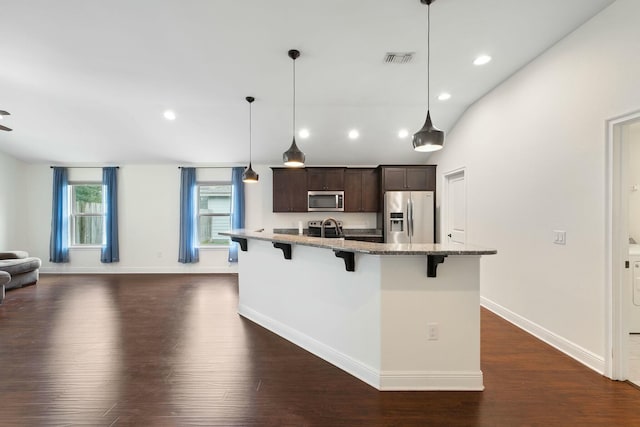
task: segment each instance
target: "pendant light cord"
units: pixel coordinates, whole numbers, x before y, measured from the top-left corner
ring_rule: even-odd
[[[295,109],[296,101],[296,83],[295,62],[295,57],[293,60],[293,127],[292,132],[294,140],[295,140],[295,132],[296,112],[296,107]]]
[[[428,20],[427,37],[428,44],[427,59],[427,79],[428,101],[428,112],[430,109],[430,4],[428,4],[428,15],[427,22]]]
[[[252,114],[251,101],[249,104],[250,108],[249,111],[250,127],[249,131],[250,149],[250,164],[251,166],[252,156]]]

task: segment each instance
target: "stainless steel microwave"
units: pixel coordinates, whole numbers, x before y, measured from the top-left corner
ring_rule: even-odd
[[[344,211],[344,191],[308,191],[308,211]]]

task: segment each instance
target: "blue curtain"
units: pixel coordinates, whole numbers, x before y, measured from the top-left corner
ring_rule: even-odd
[[[245,209],[244,188],[244,184],[242,180],[242,176],[244,171],[244,167],[234,167],[232,170],[232,198],[231,221],[232,229],[240,229],[244,228],[244,213]],[[238,243],[234,242],[231,242],[229,252],[229,262],[238,262]]]
[[[103,167],[102,181],[104,194],[105,212],[105,244],[102,246],[100,259],[102,263],[111,263],[119,261],[118,219],[117,190],[117,167]]]
[[[62,263],[69,262],[68,233],[68,182],[67,169],[62,167],[53,167],[53,184],[52,215],[50,245],[50,262],[57,263]]]
[[[182,263],[195,263],[199,261],[199,255],[197,229],[197,194],[196,169],[184,167],[181,170],[180,208],[180,229],[179,252],[179,257],[178,261]]]

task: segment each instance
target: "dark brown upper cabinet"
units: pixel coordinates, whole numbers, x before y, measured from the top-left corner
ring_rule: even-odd
[[[336,168],[325,167],[321,168],[306,168],[307,174],[307,189],[310,191],[330,191],[328,190],[340,191],[344,190],[345,180],[345,168]]]
[[[436,165],[416,165],[414,166],[380,166],[381,179],[382,185],[382,191],[436,191]]]
[[[381,211],[382,194],[386,191],[436,191],[436,165],[389,165],[376,168],[314,167],[300,169],[273,167],[273,212],[307,212],[307,191],[344,191],[345,212],[377,212]]]
[[[273,212],[307,212],[307,175],[305,169],[279,168],[272,168],[273,172]]]
[[[355,168],[353,169],[346,169],[344,173],[345,212],[377,212],[379,208],[380,184],[378,169],[372,168]]]

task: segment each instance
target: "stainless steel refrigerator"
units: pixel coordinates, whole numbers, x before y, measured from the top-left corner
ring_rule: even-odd
[[[435,243],[434,220],[434,192],[430,191],[387,191],[384,196],[384,229],[385,243]]]

